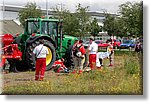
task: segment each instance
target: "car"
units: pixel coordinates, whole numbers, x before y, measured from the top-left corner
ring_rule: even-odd
[[[98,44],[98,47],[107,47],[108,45],[109,44],[101,40],[95,40],[95,43]]]
[[[101,40],[95,40],[95,43],[98,44],[98,47],[107,47],[109,45]],[[89,41],[87,41],[84,43],[83,44],[86,49],[89,45]]]
[[[95,40],[95,43],[98,44],[98,47],[101,47],[103,42],[100,40]]]
[[[114,48],[118,48],[120,46],[121,42],[119,39],[107,39],[106,43],[107,42],[113,42],[113,46]]]
[[[116,39],[114,39],[114,41],[113,46],[118,48],[121,44],[120,40]]]
[[[128,49],[135,48],[135,42],[131,40],[124,40],[122,44],[121,43],[119,48],[122,49]]]
[[[85,49],[87,49],[90,43],[89,41],[85,41],[87,42],[83,42],[83,45]]]

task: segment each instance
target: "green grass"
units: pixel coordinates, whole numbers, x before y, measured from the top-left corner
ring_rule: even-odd
[[[139,61],[137,54],[127,53],[129,54],[120,54],[116,55],[117,53],[115,55],[115,65],[113,68],[107,67],[108,60],[106,59],[105,58],[104,65],[105,65],[103,69],[104,70],[97,70],[89,72],[85,72],[81,74],[58,74],[48,71],[45,75],[45,80],[43,81],[34,81],[34,72],[25,72],[24,75],[26,76],[32,76],[32,78],[30,77],[30,80],[17,82],[18,83],[19,84],[15,84],[16,82],[10,83],[5,83],[3,88],[4,90],[2,94],[53,94],[57,94],[55,95],[63,94],[86,95],[86,94],[107,95],[129,94],[130,95],[141,95],[143,94],[142,83],[142,74],[140,70],[140,66]],[[17,73],[12,79],[13,82],[15,78],[19,78],[18,77]],[[5,77],[4,75],[4,79],[7,79],[11,77],[6,75]],[[129,73],[131,68],[135,66],[131,72],[132,73]],[[24,77],[25,76],[19,76],[20,78],[24,78]],[[29,77],[25,77],[26,78],[28,78]]]

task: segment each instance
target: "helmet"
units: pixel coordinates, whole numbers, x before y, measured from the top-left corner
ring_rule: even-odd
[[[81,52],[77,52],[76,55],[79,57],[81,57],[82,53],[81,55]]]

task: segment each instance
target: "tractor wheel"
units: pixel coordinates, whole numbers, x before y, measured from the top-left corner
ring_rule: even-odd
[[[25,63],[23,61],[17,60],[13,63],[15,63],[16,69],[18,71],[22,71],[20,72],[24,71],[29,70],[27,69],[29,68],[25,67]]]
[[[46,70],[50,70],[51,68],[51,67],[55,61],[56,59],[56,53],[55,48],[52,43],[47,40],[44,40],[44,44],[48,49],[49,53],[46,58]],[[36,46],[39,45],[39,40],[38,40],[36,41],[35,41],[27,47],[26,55],[26,59],[28,67],[33,70],[35,70],[35,64],[36,60],[35,62],[35,56],[33,55],[33,51]]]
[[[72,49],[73,45],[71,45],[66,52],[65,57],[65,66],[68,67],[74,66],[72,55]],[[87,67],[88,57],[88,55],[86,53],[83,60],[83,68]]]

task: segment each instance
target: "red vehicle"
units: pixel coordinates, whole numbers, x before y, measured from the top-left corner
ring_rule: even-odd
[[[117,39],[109,39],[106,41],[111,41],[113,44],[114,49],[115,47],[119,47],[121,44],[121,42]]]
[[[18,48],[18,44],[13,44],[14,40],[12,35],[10,34],[3,34],[5,35],[1,35],[0,38],[1,40],[2,38],[2,45],[3,45],[1,49],[2,53],[1,58],[0,67],[3,67],[5,63],[6,59],[13,59],[20,60],[21,59],[22,53]]]
[[[95,40],[95,43],[99,44],[98,45],[98,47],[107,47],[109,45],[107,43],[100,40]]]
[[[103,40],[95,40],[95,43],[98,44],[98,47],[107,47],[109,45],[107,43],[102,41]],[[86,49],[89,45],[89,41],[88,41],[84,43],[83,44]]]
[[[113,44],[114,47],[119,47],[121,43],[118,39],[114,39]]]

